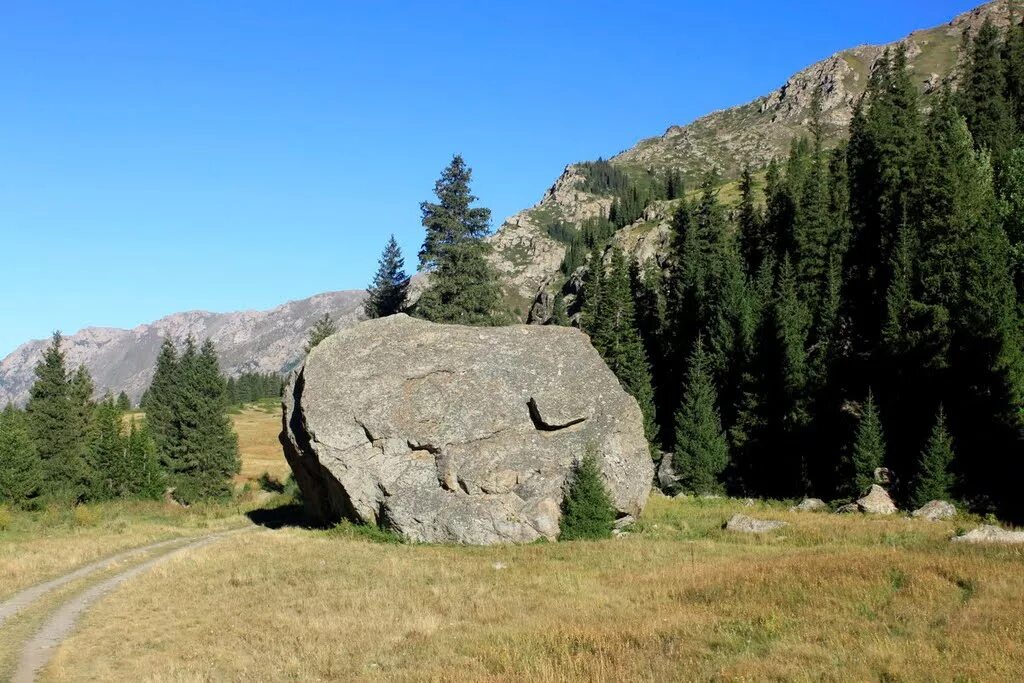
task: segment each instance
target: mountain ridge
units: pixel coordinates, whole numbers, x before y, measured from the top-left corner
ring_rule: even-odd
[[[181,311],[129,329],[103,326],[88,326],[64,338],[69,368],[84,364],[93,376],[98,394],[124,391],[136,401],[149,384],[160,343],[168,337],[179,343],[190,334],[199,339],[211,338],[216,345],[222,368],[231,377],[246,372],[286,372],[300,361],[306,334],[317,318],[329,312],[340,328],[355,324],[362,316],[363,289],[323,293],[283,303],[271,309],[235,311],[222,313],[199,310]],[[34,368],[50,340],[26,341],[0,362],[0,405],[8,402],[25,403],[34,375]]]

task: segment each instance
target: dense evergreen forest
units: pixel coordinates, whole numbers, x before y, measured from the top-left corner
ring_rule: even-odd
[[[583,166],[591,191],[614,196],[611,215],[574,230],[554,225],[550,234],[569,243],[563,271],[569,275],[587,262],[581,294],[570,301],[571,312],[644,411],[650,440],[670,453],[682,487],[701,494],[722,491],[750,496],[847,498],[856,496],[880,465],[895,472],[894,497],[907,503],[927,497],[954,497],[977,509],[1022,519],[1024,504],[1017,488],[1024,472],[1021,414],[1024,371],[1021,306],[1024,287],[1024,27],[1015,26],[1005,35],[988,23],[973,37],[957,87],[922,98],[908,71],[905,52],[897,48],[877,64],[842,145],[826,149],[817,105],[807,136],[794,142],[789,158],[769,166],[763,176],[748,169],[741,178],[739,206],[724,207],[717,197],[718,179],[710,175],[694,195],[686,195],[675,173],[658,183],[631,177],[604,161]],[[677,201],[671,253],[665,263],[632,264],[609,242],[616,229],[639,216],[649,200],[689,196]],[[553,323],[569,321],[561,296],[554,303]]]
[[[169,488],[181,503],[228,494],[231,476],[239,470],[237,439],[225,414],[229,399],[226,382],[220,372],[214,346],[208,341],[200,346],[189,337],[180,352],[167,340],[161,350],[154,379],[142,402],[146,418],[139,420],[125,415],[131,406],[126,394],[94,401],[95,385],[83,365],[73,371],[68,368],[61,335],[57,332],[36,368],[36,379],[24,411],[9,404],[0,416],[0,503],[29,509],[52,503],[76,503],[124,498],[158,498]]]

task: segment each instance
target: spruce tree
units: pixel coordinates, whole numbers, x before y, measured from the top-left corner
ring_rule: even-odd
[[[675,437],[676,444],[673,456],[673,465],[686,489],[696,494],[713,494],[723,490],[722,477],[729,463],[728,444],[723,430],[717,403],[717,397],[709,366],[709,361],[702,340],[698,337],[691,357],[683,401],[675,419],[676,432]]]
[[[999,185],[999,212],[1003,228],[1009,242],[1012,273],[1018,299],[1024,302],[1024,145],[1011,150],[1005,157]]]
[[[623,386],[639,403],[644,418],[645,434],[652,447],[657,444],[657,426],[650,366],[643,344],[636,326],[634,305],[630,283],[629,267],[621,250],[614,248],[611,255],[611,267],[607,277],[600,279],[599,306],[595,314],[601,322],[591,334],[592,343]]]
[[[405,308],[410,281],[404,270],[404,259],[395,237],[392,234],[378,262],[378,269],[368,290],[363,309],[368,318],[380,318],[402,312]]]
[[[563,499],[559,541],[600,539],[610,537],[614,527],[616,512],[603,480],[593,448],[589,447],[576,465]]]
[[[159,465],[155,443],[150,434],[145,422],[140,426],[132,419],[129,428],[125,455],[127,462],[126,469],[129,475],[128,484],[129,495],[146,499],[158,499],[164,491],[164,475]]]
[[[130,496],[130,480],[132,475],[125,457],[127,445],[123,432],[122,415],[111,398],[103,401],[96,407],[88,441],[88,458],[93,480],[92,484],[91,497],[100,500],[107,500]]]
[[[9,404],[0,415],[0,504],[23,508],[33,507],[42,491],[43,481],[43,467],[34,446],[25,415]]]
[[[325,313],[322,317],[317,320],[309,331],[306,344],[304,348],[306,355],[324,340],[337,332],[337,328],[329,313]]]
[[[116,404],[119,411],[123,413],[129,412],[132,408],[131,400],[130,399],[126,392],[122,391],[118,395]]]
[[[854,496],[861,494],[869,488],[874,482],[874,473],[877,468],[882,467],[885,461],[886,446],[880,417],[873,393],[869,390],[861,419],[857,431],[852,453],[852,488],[848,492]]]
[[[490,209],[471,206],[477,199],[470,191],[471,171],[457,154],[435,185],[436,202],[421,203],[422,221],[426,234],[420,253],[420,268],[430,272],[430,283],[417,302],[416,314],[434,322],[473,325],[492,325],[506,323],[509,317],[502,309],[502,292],[497,276],[486,257],[490,247],[483,239],[489,232]]]
[[[566,308],[564,298],[560,292],[556,292],[553,296],[552,312],[545,324],[560,326],[570,326],[570,320]]]
[[[737,218],[739,233],[739,240],[747,274],[753,275],[757,273],[765,256],[775,251],[772,237],[766,233],[766,227],[764,218],[756,202],[754,181],[752,172],[749,166],[745,166],[741,173],[740,186],[741,199],[737,211]]]
[[[987,17],[971,44],[968,61],[959,95],[959,108],[966,120],[978,149],[987,149],[998,161],[1012,143],[1015,126],[1010,103],[1007,99],[1007,84],[1002,56],[1003,43],[1000,31]]]
[[[30,390],[30,397],[26,407],[29,430],[44,469],[44,494],[56,499],[68,501],[79,501],[86,495],[89,483],[89,473],[84,457],[85,424],[92,387],[86,373],[80,370],[70,377],[67,370],[61,333],[56,332],[50,345],[35,369],[36,380]]]
[[[947,428],[944,410],[940,405],[934,426],[925,449],[921,454],[913,491],[913,506],[920,507],[933,500],[951,500],[954,479],[951,469],[954,458],[952,439]]]

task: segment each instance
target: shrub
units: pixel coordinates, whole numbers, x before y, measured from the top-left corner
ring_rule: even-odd
[[[101,516],[98,510],[89,506],[83,505],[79,505],[74,507],[72,514],[73,522],[75,526],[82,527],[94,526],[98,524]]]
[[[13,520],[13,516],[10,510],[6,506],[0,505],[0,531],[6,531],[11,525]]]
[[[563,500],[559,540],[597,539],[610,537],[613,529],[616,513],[609,495],[604,485],[594,450],[588,447],[583,457],[577,464],[567,491]]]

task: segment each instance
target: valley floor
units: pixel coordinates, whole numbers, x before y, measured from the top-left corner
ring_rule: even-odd
[[[379,543],[348,524],[327,532],[291,527],[231,536],[172,556],[111,590],[89,608],[40,676],[45,681],[112,680],[543,680],[1021,680],[1024,676],[1024,552],[1023,548],[953,545],[948,538],[978,520],[933,521],[787,511],[787,506],[722,499],[667,498],[655,493],[632,533],[607,541],[482,548]],[[254,525],[243,512],[261,501],[252,493],[246,502],[177,511],[158,504],[93,508],[91,520],[60,519],[44,533],[33,533],[40,520],[17,517],[0,538],[0,603],[25,587],[126,548]],[[58,607],[93,586],[163,551],[151,550],[64,586],[0,626],[0,680],[12,674],[23,646]],[[737,535],[720,528],[734,512],[791,522],[786,529],[762,536]]]

